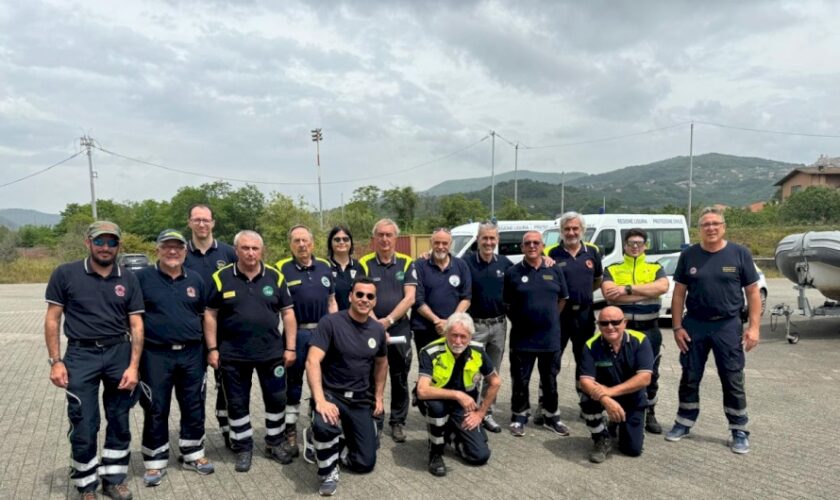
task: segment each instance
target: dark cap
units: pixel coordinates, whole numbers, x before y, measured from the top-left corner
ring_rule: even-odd
[[[181,232],[174,229],[166,229],[160,232],[156,240],[157,244],[167,241],[175,240],[185,244],[188,242]]]
[[[87,238],[92,239],[105,234],[113,235],[117,239],[121,239],[121,231],[118,225],[112,222],[104,220],[96,221],[89,225],[87,231]]]

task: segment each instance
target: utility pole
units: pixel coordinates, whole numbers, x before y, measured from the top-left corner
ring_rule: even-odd
[[[690,128],[690,155],[688,189],[688,200],[687,215],[686,219],[688,228],[690,228],[692,223],[692,194],[693,172],[693,134],[694,124],[692,120]]]
[[[319,218],[320,228],[323,229],[324,225],[322,205],[321,171],[320,162],[320,149],[319,147],[320,143],[323,139],[321,127],[311,130],[312,141],[316,143],[316,157],[317,173],[318,187],[319,209]]]
[[[95,184],[96,172],[94,172],[92,162],[92,147],[95,141],[90,137],[86,135],[80,138],[80,143],[82,147],[86,148],[89,166],[89,175],[91,199],[92,215],[94,220],[98,220],[97,207],[95,191]]]
[[[518,158],[519,142],[517,142],[515,146],[515,157],[514,180],[514,201],[516,206],[518,206]]]
[[[565,169],[562,173],[561,180],[561,214],[565,214]]]
[[[495,217],[495,135],[496,135],[495,131],[491,130],[490,133],[492,141],[491,152],[491,218]]]

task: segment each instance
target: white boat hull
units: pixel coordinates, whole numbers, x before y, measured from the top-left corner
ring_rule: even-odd
[[[777,267],[782,274],[797,285],[815,288],[828,298],[835,300],[840,300],[840,231],[823,231],[789,235],[781,240],[776,248],[775,259]]]

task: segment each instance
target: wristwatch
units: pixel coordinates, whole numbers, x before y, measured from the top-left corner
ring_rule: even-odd
[[[57,357],[59,358],[48,358],[48,362],[51,367],[55,365],[57,363],[63,363],[63,361],[61,357]]]
[[[632,286],[630,285],[626,285],[624,288],[625,291],[627,295],[632,295]]]

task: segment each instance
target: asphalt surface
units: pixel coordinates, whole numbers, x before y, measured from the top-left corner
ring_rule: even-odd
[[[592,444],[575,404],[572,355],[567,352],[559,379],[562,417],[573,433],[565,438],[529,424],[525,438],[514,438],[507,431],[489,436],[493,456],[486,467],[472,468],[447,453],[448,477],[436,478],[426,472],[427,451],[425,427],[418,412],[412,408],[407,425],[408,442],[398,445],[384,436],[375,471],[363,476],[342,473],[338,496],[342,498],[695,498],[840,498],[840,318],[807,319],[794,315],[793,329],[801,335],[799,344],[791,345],[785,339],[783,318],[769,316],[776,303],[797,304],[790,282],[774,278],[769,281],[768,313],[763,317],[761,345],[747,356],[747,390],[752,450],[748,455],[733,455],[726,446],[727,432],[718,379],[711,359],[701,389],[701,416],[690,438],[677,443],[666,443],[661,436],[647,435],[644,454],[638,459],[614,454],[603,464],[595,466],[586,460]],[[43,337],[44,285],[1,285],[0,290],[0,349],[5,358],[0,365],[0,421],[5,432],[0,442],[0,498],[60,498],[76,496],[68,478],[69,450],[64,392],[50,385]],[[210,407],[216,392],[211,382],[208,389],[207,455],[217,465],[217,473],[204,477],[179,469],[173,452],[169,473],[159,488],[144,488],[140,438],[143,416],[139,406],[132,411],[132,445],[130,486],[136,498],[164,499],[316,497],[318,484],[315,467],[299,459],[285,467],[256,454],[252,470],[245,474],[234,473],[232,455],[225,449]],[[657,413],[667,430],[675,414],[680,370],[675,345],[666,329]],[[496,414],[504,425],[510,418],[510,379],[506,361],[502,366],[503,385]],[[251,406],[257,444],[263,440],[262,410],[256,382]],[[171,440],[177,444],[178,411],[174,408],[170,420]],[[815,304],[822,302],[817,291],[808,291]],[[534,379],[532,401],[536,401],[536,383]]]

